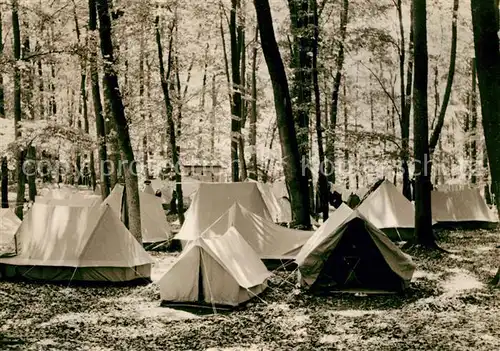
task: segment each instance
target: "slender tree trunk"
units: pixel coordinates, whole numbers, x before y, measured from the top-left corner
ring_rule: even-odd
[[[414,90],[413,95],[415,112],[414,113],[414,133],[415,183],[415,234],[417,243],[425,247],[432,248],[436,247],[435,240],[432,229],[431,196],[431,187],[430,176],[427,167],[430,162],[429,158],[428,129],[428,103],[427,98],[428,76],[427,26],[426,21],[426,0],[413,0],[413,11],[414,49],[415,74],[414,79]]]
[[[249,172],[249,178],[254,180],[258,180],[258,172],[257,149],[257,117],[258,113],[257,108],[257,60],[258,40],[259,30],[257,24],[255,30],[254,44],[252,52],[252,61],[251,84],[251,109],[249,131],[249,142],[251,149]]]
[[[81,54],[80,59],[80,69],[81,73],[80,82],[80,94],[81,102],[80,106],[81,112],[83,119],[83,129],[86,134],[90,135],[89,129],[88,108],[87,83],[87,59],[85,54]],[[90,181],[91,188],[96,189],[96,180],[95,163],[93,150],[88,151],[89,159]],[[76,7],[74,7],[73,10],[77,40],[78,44],[81,45],[81,41],[80,28],[76,11]],[[90,183],[86,183],[87,186]]]
[[[245,144],[244,135],[241,129],[245,128],[248,108],[248,102],[246,74],[246,0],[238,0],[242,3],[240,4],[239,27],[239,38],[238,42],[240,49],[240,87],[242,99],[241,104],[241,112],[240,114],[241,118],[239,128],[238,150],[238,154],[240,174],[240,180],[245,181],[248,177],[248,173],[245,152]]]
[[[470,167],[471,166],[470,161],[471,157],[470,148],[471,143],[470,142],[470,136],[471,114],[470,115],[471,107],[471,100],[470,91],[467,91],[465,101],[467,107],[467,111],[465,113],[463,127],[464,132],[465,136],[464,148],[465,160],[465,175],[468,182],[471,176]]]
[[[236,182],[240,180],[240,169],[238,153],[241,129],[242,112],[241,79],[240,65],[241,63],[241,50],[243,31],[240,21],[237,20],[238,15],[241,11],[241,7],[240,0],[231,0],[231,8],[229,28],[230,32],[231,62],[232,99],[231,108],[231,167],[232,181]]]
[[[410,29],[408,57],[406,77],[406,88],[405,85],[405,63],[406,59],[405,48],[405,36],[403,19],[402,0],[397,0],[397,9],[399,24],[400,35],[399,50],[399,62],[400,84],[400,105],[401,117],[400,121],[402,144],[401,156],[403,181],[403,195],[410,200],[412,199],[409,171],[409,166],[408,166],[410,154],[409,144],[410,130],[411,98],[413,62],[413,25]],[[411,22],[413,22],[413,10],[410,12]]]
[[[471,59],[472,73],[471,101],[470,107],[471,109],[470,113],[471,115],[471,140],[470,144],[471,150],[471,183],[476,185],[477,181],[477,97],[476,88],[477,84],[476,77],[476,69],[475,58]]]
[[[8,157],[4,156],[1,159],[1,208],[7,208],[9,207],[8,196],[8,186],[9,176],[8,169],[7,158]]]
[[[215,137],[216,115],[216,111],[218,102],[217,101],[217,90],[216,81],[216,77],[215,73],[212,77],[211,95],[212,99],[211,114],[211,121],[210,125],[211,133],[211,138],[210,153],[213,161],[215,161],[216,157],[215,152]]]
[[[431,154],[432,154],[437,144],[442,128],[444,124],[444,120],[449,102],[451,94],[455,70],[456,63],[457,41],[457,22],[458,16],[459,0],[453,0],[452,23],[452,37],[449,69],[447,81],[442,103],[435,128],[434,129],[430,138],[429,145],[430,150]]]
[[[159,68],[160,77],[167,117],[167,128],[169,135],[169,146],[171,150],[172,161],[175,172],[176,191],[177,199],[177,210],[180,222],[182,225],[184,221],[183,196],[182,191],[182,180],[181,173],[178,167],[180,167],[178,149],[176,145],[176,138],[175,125],[173,115],[173,107],[171,101],[169,87],[169,83],[172,70],[173,32],[174,27],[176,24],[175,22],[171,25],[169,43],[169,48],[167,64],[167,71],[165,71],[163,56],[163,51],[161,42],[161,38],[159,26],[159,16],[155,18],[156,42],[158,50]]]
[[[268,156],[265,167],[264,171],[263,182],[267,183],[269,179],[269,175],[271,163],[271,158],[273,146],[278,126],[277,124],[277,120],[276,120],[273,125],[271,133],[271,136],[268,149]]]
[[[343,89],[343,101],[344,123],[344,167],[343,171],[345,176],[345,185],[346,189],[350,189],[350,162],[349,164],[350,155],[348,147],[348,114],[347,101],[346,82],[344,82]]]
[[[22,75],[24,75],[24,79],[23,79],[25,87],[23,88],[23,92],[22,96],[25,109],[29,112],[25,115],[29,120],[34,120],[35,116],[35,112],[33,102],[33,93],[34,89],[33,78],[33,69],[31,60],[28,58],[31,52],[31,44],[29,34],[29,23],[23,20],[23,27],[27,28],[22,45],[22,55],[21,59],[26,63],[22,71]]]
[[[16,139],[21,136],[18,125],[21,121],[22,116],[21,103],[21,72],[18,64],[21,58],[21,40],[19,18],[18,11],[19,7],[18,0],[12,0],[12,22],[14,58],[16,62],[14,66],[14,112],[15,134]],[[15,214],[22,220],[23,218],[23,210],[25,198],[25,185],[26,177],[23,168],[25,157],[25,152],[21,147],[17,152],[17,168],[16,172],[17,176],[17,193]]]
[[[0,160],[1,164],[1,208],[9,208],[8,197],[8,176],[7,157],[3,156]],[[0,118],[6,118],[5,111],[5,104],[4,89],[3,74],[4,73],[0,72]],[[0,9],[0,58],[3,54],[3,27],[2,12]]]
[[[54,117],[57,113],[56,91],[55,84],[56,75],[55,68],[55,64],[51,62],[51,73],[50,88],[51,96],[50,94],[49,109],[49,114]]]
[[[25,162],[24,168],[27,174],[28,185],[29,197],[29,201],[34,202],[37,194],[36,181],[36,151],[35,147],[30,145],[27,151],[26,164]]]
[[[207,86],[207,80],[208,58],[209,44],[207,43],[205,48],[204,63],[203,75],[202,82],[202,87],[200,100],[198,125],[198,142],[197,149],[198,159],[201,161],[203,158],[203,136],[202,138],[203,131],[203,127],[205,111],[206,92]]]
[[[500,212],[500,171],[500,132],[500,83],[500,63],[499,40],[498,32],[499,28],[498,0],[471,0],[472,18],[476,59],[476,63],[482,115],[482,121],[492,181],[492,189],[495,196],[496,205]]]
[[[293,117],[292,104],[285,70],[274,32],[273,22],[270,8],[268,0],[254,0],[258,23],[260,31],[261,44],[273,87],[275,107],[277,116],[277,122],[281,143],[283,166],[287,185],[289,189],[294,225],[310,229],[309,202],[307,178],[301,173],[301,165]]]
[[[97,48],[96,33],[97,25],[96,0],[89,0],[89,34],[90,38],[89,42],[90,52],[90,74],[94,113],[96,121],[96,129],[98,144],[99,163],[101,190],[102,199],[104,199],[110,194],[110,184],[107,149],[106,138],[106,133],[100,89],[98,69],[97,66]],[[112,166],[116,168],[116,164]]]
[[[111,20],[107,0],[97,0],[97,11],[100,25],[99,30],[101,42],[101,51],[105,66],[104,72],[105,92],[111,104],[111,110],[121,149],[122,154],[124,158],[124,174],[126,186],[130,231],[139,242],[142,243],[141,220],[139,194],[136,165],[135,161],[128,128],[128,124],[119,88],[118,81],[114,68],[115,61],[113,49],[111,30]]]
[[[4,87],[3,73],[1,70],[0,72],[0,118],[6,118],[5,111],[5,106]],[[3,25],[2,12],[0,8],[0,57],[4,56],[3,55],[3,50],[4,46],[3,41]]]
[[[326,157],[330,166],[326,171],[330,182],[335,183],[336,181],[335,166],[335,142],[336,140],[335,131],[337,123],[338,105],[344,59],[344,44],[346,37],[349,8],[349,0],[343,0],[343,10],[341,14],[340,27],[340,37],[336,65],[336,71],[332,91],[332,97],[330,111],[330,116],[329,131],[328,142],[326,150]]]
[[[325,155],[323,143],[323,131],[321,109],[321,99],[319,83],[318,55],[319,45],[319,34],[318,9],[316,0],[311,0],[313,14],[314,36],[314,40],[312,48],[312,74],[314,93],[316,127],[316,131],[318,147],[319,168],[318,173],[318,195],[317,208],[322,214],[323,221],[327,220],[329,216],[328,195],[328,180],[325,171]]]
[[[144,174],[145,179],[150,179],[150,174],[148,162],[149,158],[148,135],[148,126],[146,121],[145,100],[145,53],[144,42],[145,38],[141,35],[141,39],[139,57],[139,107],[141,118],[143,122],[142,151],[143,155],[143,160],[142,158]],[[144,29],[141,30],[144,31]]]
[[[37,63],[38,77],[39,102],[39,115],[40,119],[44,119],[45,117],[45,96],[44,98],[45,90],[44,82],[43,69],[43,64],[41,59],[38,59]]]

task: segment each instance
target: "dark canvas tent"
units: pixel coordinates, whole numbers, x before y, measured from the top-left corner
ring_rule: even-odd
[[[301,285],[306,286],[314,290],[361,291],[370,292],[391,292],[400,291],[406,288],[412,277],[415,267],[410,257],[402,252],[386,235],[374,226],[358,212],[354,211],[341,223],[327,233],[322,232],[315,238],[310,239],[315,245],[304,245],[303,250],[297,255],[296,262],[299,268],[299,278]]]

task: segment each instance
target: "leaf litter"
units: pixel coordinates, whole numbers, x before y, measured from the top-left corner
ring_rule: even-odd
[[[498,232],[482,233],[458,231],[445,233],[439,243],[449,251],[453,251],[452,255],[414,254],[418,269],[408,291],[397,295],[371,296],[336,295],[332,296],[314,296],[297,288],[289,273],[277,273],[269,281],[270,288],[258,299],[252,300],[244,309],[225,314],[199,316],[183,311],[160,307],[159,287],[154,283],[137,287],[75,287],[63,285],[17,282],[0,282],[0,348],[24,350],[275,350],[327,349],[348,350],[399,350],[404,349],[487,350],[500,349],[500,289],[494,289],[488,284],[496,267],[500,265],[497,245],[500,237]],[[157,281],[173,262],[178,254],[154,252],[153,281]],[[18,339],[22,344],[1,344],[6,339]],[[292,284],[283,284],[287,278]]]

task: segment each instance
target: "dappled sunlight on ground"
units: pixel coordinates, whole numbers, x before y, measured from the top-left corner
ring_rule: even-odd
[[[342,294],[326,297],[313,296],[295,287],[295,276],[288,272],[278,273],[270,279],[270,288],[257,299],[252,300],[245,309],[228,314],[199,316],[186,312],[160,306],[159,287],[155,284],[136,287],[70,287],[64,285],[0,282],[0,341],[3,335],[20,340],[23,344],[17,347],[24,350],[67,349],[110,350],[123,349],[158,350],[274,350],[283,349],[396,350],[407,349],[492,350],[500,348],[500,289],[493,289],[489,283],[500,264],[498,244],[500,237],[499,232],[471,231],[443,233],[440,244],[452,254],[418,254],[414,259],[418,266],[409,289],[404,294],[377,296],[358,296]],[[158,281],[179,254],[152,252],[154,263],[152,273],[153,281]]]

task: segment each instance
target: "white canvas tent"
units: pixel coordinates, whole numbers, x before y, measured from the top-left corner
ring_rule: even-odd
[[[387,180],[384,180],[356,209],[377,228],[383,230],[392,240],[408,240],[413,236],[414,224],[414,205],[400,193],[396,187]]]
[[[288,190],[285,181],[277,181],[273,183],[272,182],[271,189],[277,199],[279,199],[283,197],[289,197]]]
[[[272,222],[272,218],[264,200],[256,184],[251,182],[242,182],[240,183],[200,183],[199,188],[194,197],[191,205],[185,214],[185,221],[179,233],[173,238],[182,241],[195,239],[222,215],[237,201],[248,210]]]
[[[17,255],[13,257],[0,259],[0,271],[7,277],[22,277],[28,279],[54,281],[93,281],[122,282],[149,279],[150,275],[152,259],[126,228],[113,211],[106,205],[91,207],[81,207],[55,206],[35,203],[29,212],[16,233],[17,243]]]
[[[147,194],[154,195],[155,195],[155,192],[152,186],[150,185],[152,184],[146,184],[144,187],[143,192]]]
[[[224,235],[211,238],[200,238],[190,243],[176,261],[159,282],[161,300],[168,303],[188,303],[231,306],[237,306],[260,294],[266,287],[266,281],[271,275],[254,251],[234,228],[230,228]]]
[[[416,267],[409,256],[403,253],[385,234],[375,227],[357,211],[355,210],[339,224],[335,222],[330,225],[327,224],[311,241],[311,245],[306,245],[297,257],[296,261],[299,268],[299,280],[302,285],[317,289],[375,292],[400,291],[408,286]],[[348,212],[343,209],[339,220],[345,217]],[[329,225],[332,230],[327,230]]]
[[[43,196],[37,196],[34,201],[40,204],[67,206],[79,206],[90,207],[98,205],[102,202],[101,196],[88,192],[80,192],[66,188],[59,189],[53,189],[48,192]]]
[[[142,241],[146,244],[170,240],[172,234],[170,226],[166,219],[165,213],[162,206],[161,199],[153,195],[142,192],[140,192],[141,223],[142,235]],[[104,203],[109,205],[112,210],[121,218],[123,196],[124,186],[117,184],[109,196],[105,199]]]
[[[311,236],[312,232],[296,230],[283,227],[247,210],[237,202],[235,203],[205,231],[201,235],[201,237],[207,236],[220,235],[224,234],[229,228],[234,227],[254,250],[261,259],[293,259],[304,244]]]
[[[7,208],[5,209],[1,208],[0,211],[0,254],[5,253],[4,251],[8,251],[11,252],[15,251],[14,241],[14,236],[16,232],[21,224],[21,221],[15,214],[12,210]]]
[[[493,226],[498,224],[498,218],[489,208],[480,193],[479,189],[466,189],[464,190],[446,192],[436,191],[431,192],[431,200],[433,217],[439,224],[458,225],[482,225]]]
[[[283,199],[278,199],[273,191],[271,184],[258,182],[249,179],[246,181],[256,183],[261,194],[267,207],[274,222],[281,223],[287,223],[291,222],[291,210],[282,204]]]
[[[171,228],[167,220],[162,206],[161,199],[153,195],[147,193],[141,192],[140,195],[141,222],[142,232],[142,241],[147,244],[152,243],[171,240],[172,234]]]

